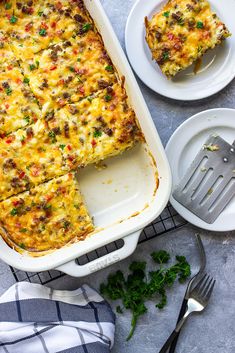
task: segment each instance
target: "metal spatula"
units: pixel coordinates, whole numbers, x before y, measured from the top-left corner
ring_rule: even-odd
[[[235,140],[232,146],[220,137],[213,134],[206,142],[195,158],[187,172],[174,191],[172,196],[181,204],[208,224],[214,223],[220,214],[235,194]]]

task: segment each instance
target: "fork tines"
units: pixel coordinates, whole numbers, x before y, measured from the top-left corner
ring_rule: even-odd
[[[201,303],[204,307],[207,304],[209,300],[213,290],[216,280],[208,274],[205,274],[195,287],[193,289],[190,296]]]

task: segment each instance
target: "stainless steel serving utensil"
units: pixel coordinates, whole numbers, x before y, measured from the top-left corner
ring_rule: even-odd
[[[170,345],[190,315],[194,312],[200,312],[204,310],[208,304],[210,298],[215,284],[215,280],[210,276],[206,274],[205,274],[201,280],[198,283],[194,289],[190,292],[190,296],[187,303],[187,310],[184,315],[183,317],[177,325],[172,333],[169,337],[159,353],[166,353]]]
[[[177,187],[173,192],[173,198],[208,224],[214,223],[220,214],[235,194],[235,144],[231,145],[224,140],[220,136],[212,135],[206,142],[196,157]]]
[[[195,234],[199,251],[200,261],[200,266],[199,270],[196,274],[196,275],[192,277],[188,284],[183,301],[181,307],[177,322],[177,324],[178,324],[184,315],[186,311],[187,307],[187,303],[190,296],[190,292],[192,289],[201,278],[206,266],[206,256],[204,247],[201,238],[199,234]],[[180,330],[174,339],[171,344],[169,351],[169,353],[174,353],[178,340],[180,334]]]

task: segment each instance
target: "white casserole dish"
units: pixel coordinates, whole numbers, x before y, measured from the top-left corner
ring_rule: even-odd
[[[171,174],[164,150],[145,102],[123,51],[99,0],[85,0],[84,2],[102,36],[106,48],[114,64],[120,73],[120,76],[125,76],[125,86],[131,105],[135,111],[147,143],[130,150],[122,155],[106,161],[108,168],[98,171],[92,166],[86,168],[78,173],[81,190],[85,198],[85,202],[98,230],[84,241],[72,244],[41,257],[32,257],[20,254],[8,246],[1,237],[0,242],[1,249],[0,258],[10,265],[23,271],[36,272],[52,269],[56,269],[76,277],[87,275],[116,262],[130,255],[135,250],[141,230],[162,212],[168,201],[171,189]],[[123,238],[125,244],[122,248],[80,267],[76,262],[76,258],[117,240]],[[156,192],[156,164],[159,175],[159,185]]]

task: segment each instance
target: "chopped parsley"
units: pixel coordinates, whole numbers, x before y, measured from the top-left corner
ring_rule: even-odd
[[[20,138],[20,140],[22,143],[25,139],[25,136],[23,134]]]
[[[27,229],[25,228],[23,228],[21,229],[20,230],[21,233],[26,233],[27,231]]]
[[[146,262],[133,262],[129,267],[130,273],[126,278],[120,270],[115,273],[108,276],[107,284],[101,284],[100,289],[101,293],[111,300],[121,300],[122,306],[118,305],[116,311],[122,315],[124,309],[129,309],[132,313],[131,329],[127,339],[128,341],[132,336],[136,327],[138,319],[147,312],[146,302],[152,299],[159,298],[156,308],[161,309],[165,307],[167,303],[167,289],[172,287],[177,278],[180,283],[182,283],[189,277],[191,273],[189,264],[184,256],[176,256],[176,262],[171,266],[166,266],[170,259],[170,255],[165,250],[161,250],[157,252],[153,252],[151,256],[153,260],[158,266],[155,270],[150,272],[146,271]]]
[[[199,21],[198,20],[196,27],[200,29],[202,29],[204,26],[203,22]]]
[[[39,68],[39,61],[37,60],[34,62],[36,63],[36,67]]]
[[[23,81],[25,84],[29,84],[30,80],[29,78],[25,77],[24,77]]]
[[[74,204],[74,207],[77,209],[81,208],[80,207],[80,205],[78,204]]]
[[[93,137],[97,138],[102,136],[102,131],[100,130],[95,130],[93,134]]]
[[[38,13],[39,14],[37,15],[41,17],[43,15],[43,11],[39,11]]]
[[[46,36],[47,34],[47,33],[46,29],[42,28],[39,30],[39,35],[42,36]]]
[[[106,71],[113,73],[114,71],[114,69],[112,65],[107,65],[105,68]]]
[[[17,208],[13,208],[10,213],[13,217],[14,216],[18,214],[18,212]]]
[[[51,139],[51,142],[54,143],[56,142],[56,135],[54,131],[50,131],[48,134],[48,135]]]
[[[85,23],[82,27],[82,29],[83,33],[88,32],[92,27],[93,26],[89,23]]]
[[[77,58],[77,62],[81,62],[81,58],[79,58],[81,57]]]
[[[60,146],[59,144],[59,148],[62,150],[65,150],[63,149],[67,146],[65,144],[61,144]]]
[[[88,96],[87,99],[90,103],[92,102],[93,98],[94,97]]]
[[[20,248],[25,249],[26,247],[24,243],[20,243],[19,246]]]
[[[5,6],[6,11],[7,10],[11,9],[12,5],[11,3],[6,3]]]
[[[69,69],[71,72],[75,72],[75,71],[74,67],[70,66]]]
[[[170,13],[170,11],[167,11],[163,13],[163,16],[167,18],[169,17]]]
[[[162,57],[163,60],[166,61],[169,59],[169,53],[170,52],[167,51],[163,52]]]
[[[12,15],[9,20],[9,21],[11,24],[15,24],[17,21],[18,20],[16,16]]]
[[[32,71],[36,69],[36,65],[34,64],[30,64],[29,67],[30,71]]]
[[[107,95],[104,96],[104,100],[107,102],[108,102],[112,100],[112,96],[111,96],[107,94]]]
[[[63,227],[63,228],[67,230],[69,227],[71,223],[70,222],[66,220],[65,222],[64,220]]]
[[[5,91],[8,97],[9,96],[12,94],[12,89],[9,87],[5,89]]]

